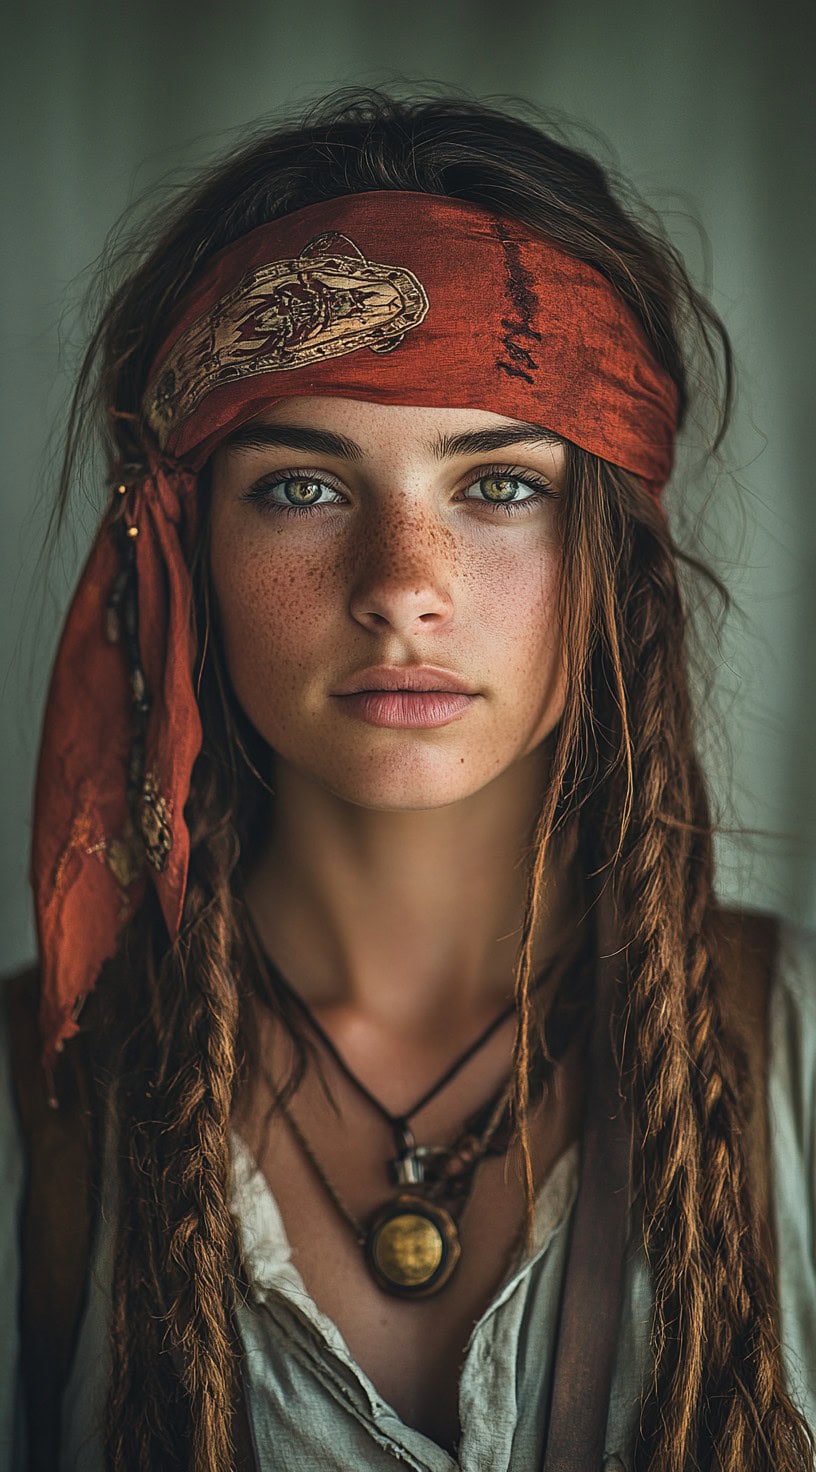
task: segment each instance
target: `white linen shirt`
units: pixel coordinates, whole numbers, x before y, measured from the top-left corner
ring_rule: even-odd
[[[577,1191],[579,1144],[573,1143],[554,1164],[536,1197],[533,1249],[510,1266],[500,1289],[472,1329],[460,1371],[460,1440],[456,1457],[400,1419],[354,1360],[337,1326],[314,1304],[294,1264],[276,1200],[240,1137],[232,1130],[233,1203],[253,1281],[251,1297],[237,1312],[245,1352],[245,1389],[258,1464],[262,1472],[396,1472],[538,1472],[541,1460],[558,1308],[572,1211]],[[781,1330],[788,1389],[816,1432],[816,931],[782,920],[778,966],[770,997],[768,1096],[771,1148],[771,1200],[778,1253]],[[16,1298],[19,1280],[17,1229],[23,1162],[5,1044],[0,1049],[0,1249],[3,1255],[0,1285],[0,1322],[4,1329],[0,1360],[0,1472],[24,1472],[24,1431],[17,1365]],[[103,1472],[100,1427],[109,1364],[106,1333],[110,1288],[113,1211],[104,1203],[92,1264],[89,1292],[64,1405],[60,1472]],[[605,1472],[630,1472],[640,1390],[648,1367],[652,1295],[647,1265],[639,1244],[627,1254],[622,1311],[606,1437]]]

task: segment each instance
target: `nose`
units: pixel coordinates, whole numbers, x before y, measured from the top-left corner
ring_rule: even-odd
[[[440,629],[451,623],[454,607],[451,586],[451,557],[444,545],[449,538],[440,526],[433,527],[417,516],[397,517],[393,511],[387,523],[370,528],[365,543],[357,548],[356,571],[349,606],[351,616],[370,631],[381,633],[387,628],[400,635]]]

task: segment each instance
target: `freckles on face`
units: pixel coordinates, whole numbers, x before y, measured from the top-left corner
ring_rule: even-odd
[[[308,696],[308,687],[315,674],[331,660],[331,611],[339,571],[318,547],[310,549],[288,545],[283,530],[263,529],[263,535],[246,535],[249,528],[236,518],[226,517],[217,528],[214,519],[211,552],[212,579],[219,610],[228,670],[237,696],[255,726],[270,744],[277,748],[288,730],[291,707]]]
[[[263,508],[242,498],[255,479],[295,463],[290,449],[249,467],[228,456],[214,462],[209,563],[229,674],[237,699],[257,730],[279,756],[339,795],[366,806],[421,807],[454,801],[473,792],[534,749],[555,725],[563,707],[563,676],[557,606],[560,560],[556,506],[543,504],[516,517],[455,500],[450,473],[407,459],[402,477],[390,471],[399,447],[369,436],[370,464],[347,478],[341,505],[324,499],[315,514],[292,516]],[[374,664],[399,665],[427,663],[458,673],[478,695],[461,718],[433,728],[382,728],[351,717],[334,692],[350,675]],[[446,415],[464,411],[392,410],[391,414]],[[363,441],[366,424],[355,423],[355,440]]]

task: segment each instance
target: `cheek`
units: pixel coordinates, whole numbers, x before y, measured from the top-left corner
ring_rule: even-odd
[[[518,756],[523,757],[533,752],[550,733],[563,714],[567,690],[560,603],[562,565],[560,550],[554,543],[542,548],[539,558],[519,561],[514,570],[516,579],[508,584],[506,599],[507,627],[513,631],[513,637],[502,642],[504,661],[502,686],[506,695],[507,726],[514,730],[519,741]]]
[[[494,557],[485,565],[479,585],[480,619],[488,644],[502,664],[504,676],[512,678],[512,686],[518,698],[532,706],[542,691],[542,675],[547,688],[560,667],[562,646],[559,604],[561,562],[558,544],[549,543],[523,549],[524,556],[515,548]]]
[[[236,693],[250,716],[274,672],[277,697],[284,698],[328,641],[330,613],[337,597],[337,571],[318,550],[309,554],[288,552],[275,530],[264,528],[260,535],[250,537],[231,527],[214,525],[210,556],[212,586],[219,611],[227,665]]]

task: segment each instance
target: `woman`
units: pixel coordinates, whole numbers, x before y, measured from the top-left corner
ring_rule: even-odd
[[[810,932],[721,906],[714,895],[709,802],[693,739],[680,561],[662,506],[697,346],[725,370],[719,441],[727,425],[733,374],[728,336],[655,223],[641,224],[592,159],[504,112],[458,99],[404,102],[370,92],[331,100],[296,124],[261,135],[196,184],[155,224],[102,314],[77,390],[62,491],[95,408],[104,416],[112,498],[67,622],[52,681],[40,759],[33,857],[41,968],[12,988],[20,1037],[23,994],[36,997],[42,1072],[10,1047],[29,1147],[67,1120],[43,1187],[77,1147],[70,1111],[94,1087],[92,1271],[48,1370],[62,1404],[60,1465],[88,1467],[482,1468],[801,1469],[813,1466],[816,1271],[806,1150],[814,1128],[816,950]],[[32,1292],[23,1302],[23,1370],[47,1338],[57,1299]],[[757,1134],[766,1088],[753,1063],[766,1049],[771,1132]],[[48,1439],[42,1396],[25,1433],[32,1446]],[[46,1271],[23,1231],[24,1277]],[[37,1238],[36,1170],[25,1219]],[[43,1124],[43,1077],[57,1107]]]

